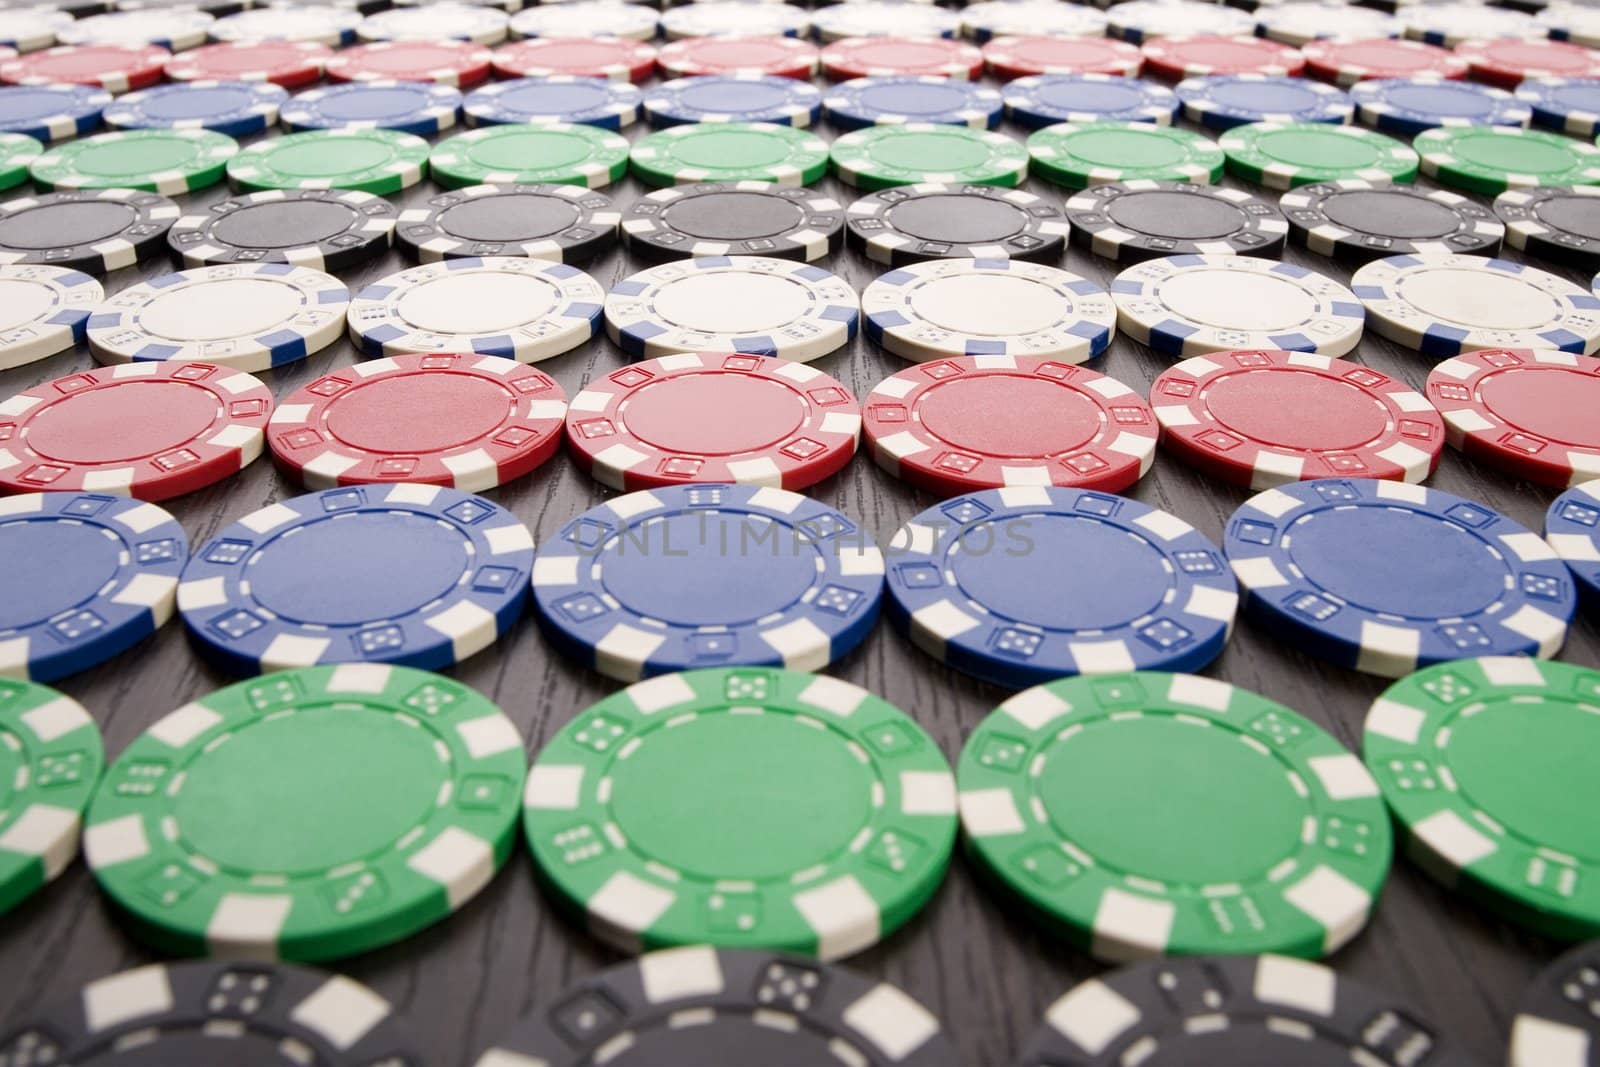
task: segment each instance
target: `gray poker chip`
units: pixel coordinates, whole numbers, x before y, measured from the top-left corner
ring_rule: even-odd
[[[164,239],[181,212],[176,202],[160,194],[126,189],[84,189],[13,198],[0,203],[0,264],[47,264],[100,275],[156,257],[165,247]]]
[[[1278,205],[1288,219],[1292,241],[1320,255],[1358,264],[1395,255],[1456,253],[1491,256],[1498,252],[1507,230],[1492,212],[1466,197],[1443,189],[1426,190],[1407,185],[1376,185],[1365,180],[1350,179],[1307,185],[1282,194]]]
[[[434,196],[418,207],[401,212],[397,233],[398,243],[411,257],[423,263],[466,258],[513,256],[560,263],[581,263],[593,258],[615,246],[620,215],[610,198],[598,191],[571,185],[543,184],[485,184],[464,187]]]
[[[875,262],[896,266],[944,258],[1014,259],[1053,263],[1061,257],[1069,227],[1063,211],[1049,200],[1021,190],[982,185],[923,183],[890,188],[858,198],[848,207],[846,244]]]
[[[265,191],[237,196],[209,205],[203,213],[187,214],[177,220],[168,234],[169,245],[186,268],[233,263],[284,263],[326,271],[348,270],[374,258],[391,247],[399,210],[383,197],[355,190],[305,189]]]
[[[1547,261],[1592,272],[1600,270],[1600,186],[1555,186],[1511,189],[1498,195],[1493,204],[1495,213],[1505,225],[1507,243],[1514,248]]]
[[[1280,211],[1268,201],[1243,192],[1209,185],[1149,180],[1131,180],[1094,186],[1075,193],[1065,205],[1073,243],[1090,249],[1094,254],[1122,262],[1135,262],[1167,256],[1191,254],[1228,254],[1278,258],[1283,250],[1289,227]]]
[[[758,180],[720,183],[701,183],[664,188],[641,198],[622,214],[621,229],[623,240],[629,249],[654,260],[729,255],[752,255],[810,262],[838,251],[843,244],[844,208],[838,201],[812,188],[780,186]]]

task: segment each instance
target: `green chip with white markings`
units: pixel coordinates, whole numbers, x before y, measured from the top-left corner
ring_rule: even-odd
[[[429,160],[437,183],[452,188],[483,184],[559,184],[598,189],[620,179],[627,170],[628,142],[618,134],[589,125],[556,123],[537,125],[509,124],[483,128],[452,136],[435,147]]]
[[[8,189],[20,184],[28,179],[31,167],[44,150],[44,146],[37,140],[26,135],[13,133],[0,133],[0,189]]]
[[[1453,187],[1494,196],[1511,188],[1600,184],[1600,148],[1586,141],[1550,132],[1502,126],[1458,126],[1429,129],[1415,136],[1412,147],[1421,155],[1421,173]]]
[[[832,959],[864,949],[909,920],[935,892],[946,870],[956,831],[954,782],[948,764],[935,742],[903,712],[857,686],[831,677],[781,669],[727,668],[666,675],[638,683],[582,711],[542,749],[530,770],[523,826],[544,881],[565,910],[583,918],[595,934],[626,951],[686,944],[785,949]]]
[[[392,130],[351,128],[301,132],[263,140],[242,151],[228,166],[229,180],[241,191],[324,189],[347,189],[388,196],[419,183],[426,172],[430,147],[418,136]]]
[[[706,182],[765,181],[787,186],[806,186],[826,175],[829,145],[816,135],[794,127],[765,123],[738,122],[734,123],[702,123],[670,127],[648,135],[632,147],[631,161],[634,174],[649,185],[666,186]]]
[[[1218,142],[1225,155],[1228,172],[1244,180],[1278,190],[1331,181],[1358,180],[1377,185],[1412,182],[1420,169],[1417,152],[1392,137],[1356,126],[1309,122],[1259,122],[1236,127],[1223,133]]]
[[[1046,180],[1070,188],[1083,188],[1100,184],[1132,180],[1182,181],[1209,185],[1222,177],[1225,159],[1222,149],[1209,139],[1186,130],[1138,122],[1099,122],[1095,123],[1060,123],[1037,131],[1028,138],[1027,146],[1035,173]]]
[[[847,134],[834,141],[831,152],[832,167],[843,182],[862,189],[879,190],[908,184],[931,183],[964,184],[1016,187],[1027,177],[1029,156],[1023,144],[1003,134],[972,128],[923,123],[874,126]]]
[[[122,188],[176,195],[203,189],[220,182],[230,162],[239,156],[239,146],[231,136],[195,128],[173,129],[162,128],[111,132],[70,142],[45,151],[31,166],[32,177],[43,189],[58,190]]]

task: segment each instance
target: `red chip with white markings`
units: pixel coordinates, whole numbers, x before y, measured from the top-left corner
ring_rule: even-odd
[[[1369,478],[1418,483],[1433,473],[1443,449],[1445,432],[1439,412],[1409,385],[1361,365],[1317,354],[1271,350],[1243,350],[1214,353],[1185,360],[1165,370],[1152,385],[1150,402],[1160,423],[1162,446],[1191,466],[1219,480],[1260,490],[1305,480],[1334,477]]]
[[[204,363],[146,361],[94,369],[62,377],[19,394],[0,404],[0,489],[16,493],[57,491],[109,493],[157,502],[195,491],[233,475],[261,455],[264,430],[273,411],[273,395],[266,385],[248,373]]]
[[[675,77],[706,75],[770,76],[810,79],[820,66],[819,52],[815,46],[798,38],[769,36],[765,37],[713,37],[681,39],[664,45],[659,52],[658,61],[664,72]]]
[[[337,81],[397,80],[427,82],[468,88],[489,77],[494,54],[490,49],[464,41],[380,41],[348,48],[336,53],[327,63],[326,74]]]
[[[1263,38],[1243,36],[1193,36],[1189,37],[1162,37],[1145,42],[1142,46],[1146,69],[1155,75],[1174,81],[1196,76],[1251,74],[1270,76],[1294,76],[1304,71],[1305,63],[1299,49]]]
[[[285,87],[294,87],[310,83],[321,77],[333,51],[325,45],[306,41],[273,40],[219,43],[177,54],[165,63],[166,77],[180,81],[202,80],[268,82]]]
[[[821,52],[821,64],[827,76],[836,80],[883,76],[941,76],[959,80],[973,80],[981,74],[983,67],[983,53],[973,45],[951,39],[883,37],[848,38],[830,43]]]
[[[493,67],[499,75],[509,78],[563,76],[604,78],[613,81],[641,82],[650,77],[657,63],[657,49],[645,42],[613,38],[567,38],[542,37],[523,40],[497,48],[493,54]]]
[[[1371,38],[1351,41],[1319,40],[1309,42],[1300,48],[1309,74],[1341,86],[1349,86],[1366,79],[1429,77],[1452,79],[1465,78],[1469,68],[1467,60],[1447,49],[1417,41],[1391,38]]]
[[[172,55],[167,49],[156,46],[81,45],[57,47],[23,54],[0,64],[0,82],[23,85],[67,83],[97,86],[115,94],[149,86],[161,80],[164,67]]]
[[[1006,36],[993,39],[982,50],[987,67],[998,77],[1008,79],[1043,74],[1074,74],[1091,73],[1132,76],[1138,73],[1143,63],[1143,52],[1135,45],[1105,37]]]
[[[1466,60],[1474,76],[1486,82],[1510,89],[1515,88],[1524,80],[1549,77],[1572,78],[1600,78],[1600,52],[1563,41],[1497,38],[1465,41],[1456,48],[1456,54]]]

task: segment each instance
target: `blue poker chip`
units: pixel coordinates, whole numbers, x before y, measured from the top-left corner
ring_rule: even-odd
[[[1276,637],[1324,660],[1369,673],[1395,678],[1445,660],[1494,655],[1554,655],[1562,645],[1576,605],[1573,579],[1546,541],[1488,506],[1419,485],[1371,479],[1322,479],[1296,483],[1257,494],[1231,515],[1223,547],[1245,594],[1244,609]]]
[[[1402,79],[1364,80],[1351,87],[1349,93],[1355,103],[1360,121],[1381,131],[1411,135],[1438,127],[1490,125],[1526,127],[1533,115],[1530,105],[1507,91],[1471,82],[1439,79]]]
[[[173,614],[179,577],[188,557],[188,543],[181,525],[157,505],[112,495],[63,492],[0,497],[0,555],[7,563],[0,571],[0,675],[49,682],[102,663],[158,630]]]
[[[1299,77],[1235,74],[1188,78],[1180,82],[1175,90],[1187,118],[1209,128],[1222,129],[1263,121],[1280,122],[1314,122],[1341,124],[1351,120],[1354,108],[1349,94],[1339,88]]]
[[[694,668],[759,665],[818,671],[864,640],[877,619],[883,586],[884,558],[865,529],[844,514],[799,493],[751,485],[706,484],[664,487],[620,496],[578,517],[540,547],[532,582],[539,619],[550,640],[568,656],[622,682]]]
[[[1516,97],[1531,108],[1532,121],[1541,126],[1592,139],[1600,132],[1600,78],[1545,78],[1524,80],[1516,91]]]
[[[1133,78],[1102,74],[1048,74],[1022,77],[1005,84],[1002,95],[1006,111],[1012,119],[1031,129],[1062,122],[1087,123],[1106,121],[1146,122],[1169,126],[1178,114],[1180,104],[1176,94],[1167,87]]]
[[[438,133],[454,126],[462,107],[462,94],[451,86],[423,82],[382,80],[336,84],[299,93],[283,106],[281,116],[282,124],[291,131],[356,128],[392,130],[422,136]]]
[[[1230,634],[1238,602],[1237,586],[1218,547],[1178,517],[1118,495],[1049,486],[1016,486],[955,497],[916,516],[897,532],[888,555],[888,617],[918,648],[951,667],[1001,686],[1020,689],[1067,675],[1144,670],[1197,671],[1218,658]]]
[[[1571,488],[1556,499],[1547,511],[1545,522],[1546,541],[1565,562],[1578,584],[1581,595],[1591,610],[1600,611],[1600,480],[1593,480]]]
[[[343,487],[284,500],[248,515],[219,532],[183,569],[176,602],[191,636],[204,657],[233,674],[250,674],[330,663],[379,662],[436,670],[454,665],[495,642],[524,612],[534,557],[532,536],[518,518],[484,498],[444,487],[398,483]]]
[[[631,83],[612,81],[604,78],[552,75],[516,79],[494,83],[474,91],[466,98],[465,111],[468,123],[475,126],[502,124],[548,123],[573,123],[618,130],[633,123],[637,118],[643,92]]]
[[[648,91],[643,102],[644,111],[654,126],[666,126],[714,122],[760,122],[799,127],[808,126],[818,118],[822,105],[822,91],[807,83],[793,78],[765,75],[719,74],[683,77],[666,82]]]
[[[1004,108],[1000,92],[971,82],[933,76],[877,76],[852,79],[833,87],[824,97],[823,106],[832,125],[841,130],[853,130],[881,124],[929,123],[989,129],[998,127]]]
[[[205,129],[232,136],[240,136],[265,130],[279,119],[280,108],[290,96],[285,89],[269,82],[192,81],[162,85],[129,93],[118,98],[103,110],[107,125],[122,129]]]
[[[0,132],[23,134],[47,143],[91,132],[100,125],[105,108],[112,103],[113,95],[96,86],[63,84],[0,87]]]

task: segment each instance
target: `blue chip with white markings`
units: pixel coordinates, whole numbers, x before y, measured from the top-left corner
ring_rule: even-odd
[[[265,130],[277,121],[282,107],[290,96],[285,89],[269,82],[190,81],[157,86],[123,95],[104,109],[104,122],[119,129],[205,129],[232,136],[240,136]]]
[[[852,79],[830,89],[822,102],[831,125],[845,131],[872,126],[912,122],[964,126],[990,130],[998,126],[1004,109],[1000,91],[971,82],[933,76],[877,76]]]
[[[550,640],[568,656],[606,675],[628,683],[659,674],[712,666],[775,666],[818,671],[859,645],[877,621],[883,586],[884,558],[865,527],[842,513],[804,495],[777,488],[748,485],[707,484],[665,487],[619,496],[573,520],[540,547],[532,582],[539,620]]]
[[[91,132],[101,124],[104,110],[112,103],[113,95],[96,86],[61,84],[0,87],[0,132],[19,133],[47,143]]]
[[[287,499],[258,510],[220,531],[185,565],[177,592],[178,609],[201,654],[227,672],[244,675],[331,663],[380,662],[434,670],[449,667],[488,647],[517,621],[526,606],[534,553],[531,533],[514,515],[482,497],[438,486],[402,483],[344,487]]]
[[[1557,498],[1548,509],[1545,521],[1546,540],[1568,567],[1578,584],[1581,595],[1592,610],[1600,611],[1600,480],[1593,480],[1573,487]]]
[[[1179,112],[1180,104],[1176,94],[1167,87],[1139,79],[1103,74],[1048,74],[1022,77],[1007,83],[1002,92],[1004,105],[1011,118],[1030,129],[1062,122],[1085,123],[1104,121],[1147,122],[1165,126],[1171,124]]]
[[[469,125],[574,123],[614,130],[630,125],[637,119],[643,92],[631,83],[591,77],[553,75],[496,82],[474,91],[466,98],[464,109]]]
[[[1020,689],[1068,675],[1140,670],[1196,671],[1220,656],[1231,633],[1239,595],[1221,549],[1179,517],[1118,495],[1050,486],[1016,486],[957,497],[918,514],[897,532],[888,554],[888,616],[919,649],[957,670],[1004,687]]]
[[[1351,87],[1349,93],[1357,108],[1357,116],[1363,124],[1391,133],[1414,134],[1438,127],[1490,125],[1526,127],[1533,115],[1530,105],[1507,91],[1471,82],[1439,79],[1402,79],[1366,79]]]
[[[1337,87],[1298,77],[1244,74],[1193,77],[1180,81],[1175,90],[1187,118],[1209,128],[1224,129],[1256,122],[1315,122],[1341,124],[1351,121],[1355,108],[1348,93]]]
[[[1542,538],[1485,505],[1420,485],[1373,479],[1321,479],[1291,484],[1255,495],[1232,514],[1225,530],[1224,550],[1244,592],[1244,610],[1277,638],[1321,659],[1371,674],[1398,677],[1439,662],[1470,657],[1518,655],[1549,657],[1559,651],[1576,608],[1576,592],[1567,568]]]
[[[822,91],[804,81],[786,77],[750,74],[718,74],[691,76],[670,80],[648,91],[643,100],[644,110],[651,123],[658,127],[699,123],[760,122],[805,128],[818,118],[822,107]]]
[[[173,615],[179,577],[189,555],[183,527],[166,511],[152,504],[108,494],[57,492],[0,497],[0,555],[7,563],[0,571],[0,676],[47,682],[99,665],[155,632]]]
[[[1516,97],[1531,108],[1533,122],[1541,126],[1592,139],[1600,130],[1600,78],[1544,78],[1524,80],[1516,91]]]
[[[291,131],[355,128],[392,130],[423,136],[434,134],[455,126],[462,107],[462,94],[452,86],[413,81],[380,80],[338,84],[299,93],[282,107],[282,123]]]

